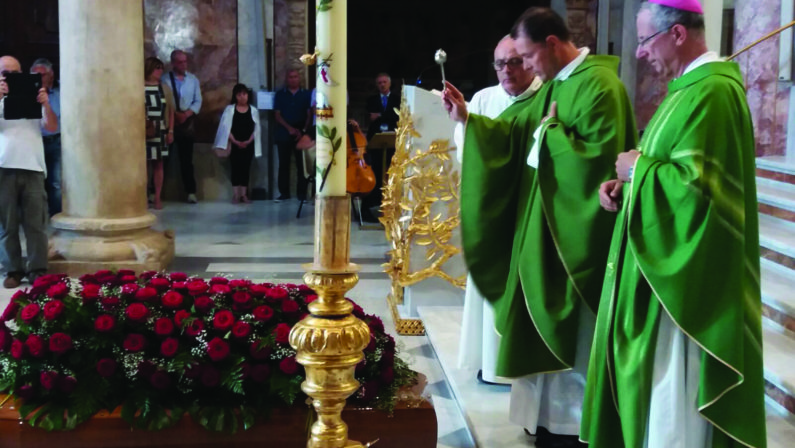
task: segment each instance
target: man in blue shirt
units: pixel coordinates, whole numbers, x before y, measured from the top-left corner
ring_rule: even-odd
[[[177,107],[175,114],[174,143],[179,152],[181,174],[185,191],[188,196],[188,202],[193,204],[197,203],[196,190],[196,184],[193,165],[193,149],[195,138],[194,121],[201,108],[202,98],[200,84],[196,76],[188,72],[188,56],[183,50],[174,50],[171,55],[172,71],[165,73],[160,81],[169,86],[174,94]]]
[[[45,161],[47,173],[45,180],[45,188],[47,195],[49,217],[53,216],[62,211],[61,164],[60,101],[60,88],[55,86],[53,64],[45,58],[36,59],[30,69],[30,73],[41,73],[43,86],[47,91],[51,108],[58,120],[56,124],[56,130],[51,132],[42,126],[41,133],[43,138]]]
[[[278,202],[290,198],[289,172],[291,156],[295,158],[297,171],[297,196],[300,201],[305,201],[307,192],[307,182],[303,175],[301,152],[296,150],[296,142],[308,129],[312,122],[311,96],[309,91],[300,87],[300,75],[298,70],[292,69],[287,72],[286,86],[277,92],[274,100],[275,118],[278,124],[275,137],[278,148],[279,159],[278,185],[280,196],[274,201]]]

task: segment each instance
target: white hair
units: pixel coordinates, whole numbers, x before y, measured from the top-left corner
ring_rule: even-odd
[[[679,24],[690,30],[696,30],[703,31],[705,27],[703,14],[681,10],[653,3],[647,1],[641,4],[640,12],[645,11],[649,11],[651,15],[651,19],[652,23],[658,31],[670,29],[675,25]]]
[[[31,73],[35,67],[44,67],[45,69],[51,73],[53,73],[53,65],[48,59],[44,58],[40,58],[36,60],[35,60],[31,66]]]

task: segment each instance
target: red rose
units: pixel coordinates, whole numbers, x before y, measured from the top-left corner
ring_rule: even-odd
[[[175,313],[175,315],[174,320],[177,327],[179,328],[183,328],[183,324],[185,320],[191,317],[190,312],[186,310],[180,310]]]
[[[59,275],[53,274],[46,274],[41,276],[40,276],[34,281],[32,286],[35,287],[47,289],[62,279],[65,276],[58,274]]]
[[[154,271],[145,271],[140,274],[140,278],[143,280],[149,280],[156,276],[158,272]]]
[[[19,311],[20,307],[19,303],[15,300],[19,292],[14,295],[5,309],[1,317],[0,316],[0,321],[5,322],[10,321],[15,319]]]
[[[111,297],[105,297],[101,299],[101,303],[104,310],[109,311],[115,310],[119,306],[121,302],[118,297],[113,296]]]
[[[230,348],[227,342],[226,342],[220,338],[215,337],[208,343],[207,350],[208,355],[210,359],[216,362],[222,361],[228,356],[230,352]]]
[[[92,302],[100,298],[100,294],[101,288],[99,285],[92,283],[88,284],[84,284],[81,294],[82,298],[83,298],[84,302]]]
[[[28,323],[37,317],[39,313],[41,308],[38,304],[32,303],[34,304],[29,304],[25,306],[22,310],[21,315],[22,320]]]
[[[111,332],[115,327],[116,321],[114,317],[110,315],[101,315],[97,317],[94,323],[95,330],[101,333]]]
[[[25,342],[25,345],[29,354],[34,357],[41,357],[44,355],[46,348],[44,339],[40,335],[30,334]]]
[[[43,312],[44,320],[48,321],[52,321],[58,317],[64,312],[65,308],[64,303],[60,300],[53,300],[44,304]]]
[[[195,361],[187,364],[183,370],[184,376],[189,379],[197,379],[201,376],[202,372],[202,366]]]
[[[142,302],[145,302],[150,300],[157,296],[157,290],[152,287],[145,287],[138,290],[135,294],[135,299]]]
[[[156,389],[160,390],[164,390],[169,388],[171,384],[171,379],[167,372],[161,370],[157,370],[150,378],[150,384]]]
[[[242,305],[247,305],[251,302],[252,298],[250,294],[244,291],[238,291],[234,293],[232,298],[234,303]]]
[[[249,336],[251,332],[251,325],[247,323],[242,321],[237,321],[234,325],[232,329],[232,335],[239,339],[243,339]]]
[[[185,273],[179,272],[174,272],[169,275],[170,280],[176,282],[182,282],[186,281],[188,277]]]
[[[367,353],[371,353],[375,352],[376,348],[376,340],[375,336],[372,332],[372,330],[371,329],[370,336],[370,340],[368,344],[365,348],[364,351]]]
[[[291,375],[295,374],[298,370],[298,365],[294,356],[292,356],[283,359],[280,363],[279,367],[282,372],[286,374]]]
[[[134,270],[126,269],[120,269],[117,271],[117,275],[120,277],[131,276],[135,276],[135,272]]]
[[[168,338],[163,341],[161,345],[160,352],[164,357],[170,358],[174,356],[177,352],[179,347],[179,341],[175,338]]]
[[[137,282],[137,277],[134,275],[123,275],[125,276],[120,276],[120,282],[124,284],[129,284]]]
[[[20,387],[14,394],[16,396],[24,400],[28,400],[33,398],[36,393],[34,386],[29,384],[25,384]]]
[[[163,306],[174,309],[179,307],[183,303],[183,299],[182,294],[175,291],[170,291],[165,293],[162,299]]]
[[[234,279],[229,282],[230,289],[231,288],[235,289],[242,288],[246,288],[250,286],[251,285],[251,281],[250,280],[238,279]]]
[[[196,318],[186,327],[185,332],[188,336],[195,337],[199,335],[204,329],[204,322],[200,319]]]
[[[268,358],[272,352],[272,348],[268,346],[264,346],[261,341],[258,340],[253,342],[250,346],[250,353],[253,358],[257,360],[262,360]]]
[[[163,291],[169,288],[171,283],[168,279],[161,277],[153,278],[149,281],[149,286],[159,291]]]
[[[240,364],[241,371],[240,376],[240,378],[244,380],[250,377],[251,373],[251,367],[249,363],[248,362],[244,362]]]
[[[357,304],[354,304],[354,308],[352,314],[356,317],[362,320],[365,316],[364,309],[363,311],[362,307]]]
[[[67,295],[69,288],[63,283],[58,283],[48,288],[46,295],[54,299],[60,299]]]
[[[159,336],[167,336],[171,335],[175,327],[173,321],[169,318],[163,317],[156,320],[154,326],[154,332]]]
[[[68,335],[64,333],[55,333],[50,337],[49,346],[50,351],[57,355],[62,354],[72,349],[73,345],[72,338]]]
[[[97,363],[96,368],[97,372],[103,377],[106,378],[113,376],[115,372],[117,367],[117,363],[113,359],[107,358],[103,358]]]
[[[54,371],[47,371],[40,374],[40,382],[43,388],[47,390],[52,390],[56,385],[58,378],[59,374]]]
[[[142,378],[147,380],[154,374],[156,370],[156,366],[152,362],[148,360],[140,361],[137,367],[137,374]]]
[[[222,277],[212,277],[210,281],[210,285],[225,285],[229,283],[229,279]]]
[[[133,283],[129,283],[122,286],[122,287],[121,291],[123,295],[135,295],[140,288],[138,284]]]
[[[281,308],[284,313],[294,313],[298,311],[299,307],[298,303],[292,300],[283,300]]]
[[[381,374],[380,378],[382,383],[387,385],[392,383],[394,379],[394,372],[393,367],[388,367],[386,368],[381,370]]]
[[[106,276],[114,273],[111,272],[113,271],[107,270],[98,270],[94,275],[98,277],[102,276]]]
[[[253,367],[251,371],[251,376],[252,380],[258,383],[262,383],[267,380],[270,374],[270,367],[266,364],[258,364]]]
[[[130,333],[132,334],[128,334],[123,343],[123,348],[128,351],[133,352],[138,352],[144,349],[146,341],[143,335],[135,333]]]
[[[25,353],[25,345],[22,341],[15,339],[12,343],[10,349],[11,355],[15,360],[20,360],[24,357]]]
[[[126,308],[125,313],[128,319],[134,322],[141,322],[145,320],[148,315],[148,308],[144,304],[140,303],[133,303]]]
[[[214,284],[210,289],[210,293],[216,295],[225,295],[230,293],[231,289],[228,285],[224,284]]]
[[[275,287],[277,288],[272,288],[268,290],[267,295],[268,298],[275,300],[282,300],[287,298],[288,296],[288,292],[284,289],[280,287]]]
[[[235,321],[235,318],[232,312],[227,310],[223,310],[216,313],[213,319],[213,324],[214,328],[220,331],[226,331],[230,329],[233,325]]]
[[[208,296],[199,296],[194,299],[194,305],[197,311],[204,313],[206,313],[212,309],[214,305],[213,300]]]
[[[318,299],[318,295],[314,294],[311,294],[305,297],[305,302],[307,305],[313,302]]]
[[[195,280],[187,283],[187,288],[190,295],[196,296],[204,294],[208,291],[209,287],[204,281],[200,280]]]
[[[260,284],[256,284],[250,286],[249,290],[252,295],[256,297],[261,297],[265,296],[268,292],[270,288],[264,285]]]
[[[0,328],[0,353],[5,352],[8,348],[12,340],[11,333],[6,329],[3,324]]]
[[[385,332],[383,323],[381,319],[374,315],[367,316],[368,320],[367,324],[372,331],[377,334],[383,334]]]
[[[297,287],[298,291],[302,293],[308,293],[312,294],[313,292],[313,290],[306,285],[304,284],[302,284]]]
[[[282,287],[289,290],[293,289],[297,289],[298,285],[290,283],[286,283],[281,285],[281,287]]]
[[[107,274],[103,275],[95,274],[96,275],[96,279],[99,284],[113,285],[117,283],[117,277],[111,273],[112,274]]]
[[[253,315],[255,320],[261,322],[265,322],[271,319],[274,313],[272,309],[265,305],[256,307],[253,311]]]
[[[286,344],[289,342],[289,336],[291,329],[290,325],[283,323],[279,323],[273,331],[273,335],[275,336],[275,340],[277,343]]]
[[[183,281],[180,282],[176,281],[174,283],[173,281],[172,288],[175,290],[186,290],[187,288],[187,283]]]
[[[60,376],[58,382],[58,389],[63,393],[67,394],[71,394],[75,389],[77,385],[77,379],[71,376]]]
[[[98,284],[97,279],[95,275],[93,274],[85,274],[79,277],[79,281],[84,285],[91,284]]]
[[[201,380],[203,385],[207,387],[214,387],[218,385],[220,381],[220,374],[217,369],[210,365],[205,365],[201,370]]]

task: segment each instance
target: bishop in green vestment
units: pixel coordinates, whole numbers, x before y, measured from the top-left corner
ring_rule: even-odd
[[[671,78],[668,94],[649,124],[638,149],[619,156],[615,167],[619,178],[602,185],[601,196],[605,209],[618,210],[589,368],[581,435],[594,448],[649,448],[766,447],[762,351],[758,229],[753,128],[738,64],[722,61],[715,53],[707,52],[701,8],[695,0],[658,0],[643,5],[637,19],[639,41],[638,58],[646,59],[659,71]]]
[[[630,102],[617,75],[618,57],[589,55],[587,49],[576,49],[562,19],[549,8],[531,8],[517,21],[513,34],[519,54],[546,84],[514,117],[493,120],[466,112],[461,94],[448,84],[442,96],[453,120],[466,123],[462,170],[461,203],[463,251],[472,279],[486,299],[493,303],[496,316],[495,329],[502,335],[496,375],[515,378],[529,375],[572,371],[572,376],[546,382],[550,386],[557,384],[559,393],[544,390],[543,380],[528,385],[526,394],[512,394],[512,420],[534,433],[538,424],[556,434],[578,435],[587,360],[609,244],[605,236],[614,226],[614,216],[599,207],[598,186],[611,177],[615,158],[620,152],[636,147],[636,132]],[[514,391],[523,389],[514,382]]]

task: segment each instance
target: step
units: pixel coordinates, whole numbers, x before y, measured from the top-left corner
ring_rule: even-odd
[[[782,254],[795,259],[795,223],[767,215],[759,214],[760,246]]]
[[[795,320],[795,270],[786,267],[764,258],[760,260],[761,274],[762,298],[763,303]]]
[[[769,398],[766,398],[766,408],[767,448],[791,448],[795,439],[795,417]]]
[[[764,371],[765,379],[780,389],[790,397],[795,397],[795,352],[795,334],[764,318],[762,327],[763,333]],[[795,410],[789,409],[790,413]]]
[[[510,388],[506,386],[490,386],[478,382],[476,370],[458,369],[458,356],[463,310],[463,306],[424,306],[417,309],[423,321],[427,335],[438,358],[457,403],[465,419],[468,429],[479,447],[493,447],[526,446],[530,443],[520,427],[509,422]]]
[[[778,208],[790,211],[795,211],[795,184],[791,184],[761,177],[756,177],[758,203],[765,204]]]
[[[767,156],[763,157],[756,158],[756,167],[763,170],[787,174],[791,175],[795,175],[795,158],[784,156]]]

